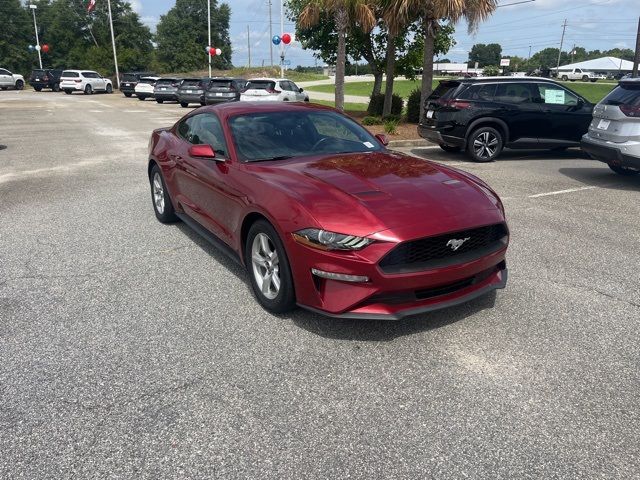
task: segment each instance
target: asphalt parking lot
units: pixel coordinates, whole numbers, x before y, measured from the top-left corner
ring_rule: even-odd
[[[279,318],[264,312],[253,298],[244,272],[182,224],[163,226],[154,218],[146,177],[147,142],[152,129],[171,124],[187,111],[178,106],[105,95],[90,96],[0,91],[0,478],[465,478],[518,479],[637,478],[640,467],[640,178],[623,178],[576,150],[562,153],[510,152],[492,164],[476,164],[434,148],[405,148],[407,152],[464,169],[490,183],[503,198],[513,235],[508,262],[510,277],[507,289],[465,305],[399,322],[343,321],[300,311]]]

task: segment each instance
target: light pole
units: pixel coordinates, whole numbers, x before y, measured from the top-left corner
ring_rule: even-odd
[[[207,0],[208,10],[208,45],[211,49],[212,48],[211,43],[211,0]],[[208,53],[208,67],[209,77],[213,76],[212,75],[212,57],[210,53]]]
[[[36,15],[35,12],[37,8],[37,5],[31,4],[29,6],[33,13],[34,26],[36,39],[36,48],[38,55],[39,62],[40,68],[41,69],[43,68],[41,54],[41,50],[39,42],[39,38],[36,19]]]
[[[280,44],[281,70],[281,78],[284,78],[284,73],[285,47],[284,42],[281,42]],[[284,5],[283,0],[280,1],[281,13],[281,27],[280,31],[281,31],[280,35],[282,36],[284,32]]]

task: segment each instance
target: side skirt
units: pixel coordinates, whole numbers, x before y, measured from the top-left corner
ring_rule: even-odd
[[[180,213],[176,212],[176,216],[184,223],[206,240],[227,256],[232,260],[243,268],[245,268],[238,254],[229,246],[195,220],[184,213]]]

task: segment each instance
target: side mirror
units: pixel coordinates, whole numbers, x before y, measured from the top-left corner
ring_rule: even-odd
[[[384,134],[376,134],[375,137],[383,146],[387,146],[389,145],[389,141],[388,137]]]
[[[299,88],[299,93],[303,93],[304,91],[304,89],[303,88]]]
[[[199,145],[192,145],[189,149],[189,155],[194,158],[211,159],[215,159],[215,153],[213,149],[210,145],[206,144],[201,144]]]

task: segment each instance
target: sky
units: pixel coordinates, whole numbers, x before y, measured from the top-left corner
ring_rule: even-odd
[[[528,56],[530,47],[532,54],[547,47],[559,47],[563,21],[567,19],[567,25],[563,50],[569,51],[573,45],[582,46],[589,50],[606,50],[617,47],[634,49],[640,9],[640,0],[538,0],[528,3],[506,6],[523,0],[499,0],[500,7],[490,19],[481,24],[475,33],[469,35],[466,23],[460,22],[456,27],[455,37],[457,44],[452,50],[443,56],[455,62],[466,62],[470,48],[476,43],[501,43],[504,55]],[[232,61],[235,66],[246,66],[248,62],[247,26],[249,26],[253,66],[270,63],[269,11],[268,0],[227,0],[232,12],[230,34],[233,51]],[[175,0],[132,0],[131,4],[149,26],[154,29],[160,16],[174,6]],[[304,51],[298,43],[293,42],[287,50],[287,57],[293,65],[314,65],[316,61],[310,51]],[[272,0],[273,34],[280,34],[280,0]],[[295,27],[285,19],[285,33],[294,33]],[[274,47],[274,61],[278,63],[278,51]]]

